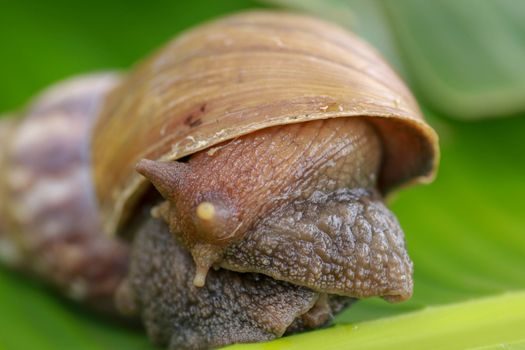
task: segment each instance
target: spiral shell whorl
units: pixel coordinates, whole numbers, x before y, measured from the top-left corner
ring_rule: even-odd
[[[47,90],[34,101],[19,118],[8,124],[1,123],[2,141],[2,155],[0,171],[0,226],[0,251],[7,263],[29,270],[62,289],[72,298],[85,301],[99,300],[101,308],[112,307],[112,294],[127,267],[127,247],[103,234],[97,202],[93,190],[91,175],[91,163],[89,146],[92,126],[97,117],[100,104],[108,92],[119,80],[117,75],[109,73],[78,77],[58,84]]]
[[[234,138],[273,126],[340,117],[368,118],[377,126],[383,138],[386,156],[380,182],[382,192],[388,192],[402,185],[430,180],[438,163],[437,135],[424,121],[415,100],[399,77],[374,49],[351,33],[328,23],[309,17],[278,12],[261,11],[243,13],[219,19],[185,32],[135,68],[124,83],[109,96],[97,124],[92,145],[95,187],[103,209],[105,229],[112,233],[126,220],[146,185],[145,179],[133,171],[136,163],[142,159],[159,160],[175,160]]]

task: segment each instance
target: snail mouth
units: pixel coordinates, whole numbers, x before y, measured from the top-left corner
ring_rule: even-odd
[[[412,278],[413,266],[406,250],[404,235],[397,220],[391,211],[383,204],[381,196],[376,191],[359,189],[355,190],[345,189],[327,193],[316,192],[308,199],[291,203],[273,212],[247,233],[243,240],[228,248],[220,266],[233,271],[262,273],[273,278],[309,288],[319,293],[332,294],[354,298],[363,298],[379,296],[390,302],[399,302],[411,297],[413,286]]]
[[[291,334],[310,329],[318,328],[328,324],[333,318],[339,312],[357,300],[353,298],[344,297],[322,293],[317,293],[317,298],[310,308],[305,312],[296,316],[291,324],[286,329],[285,334]]]

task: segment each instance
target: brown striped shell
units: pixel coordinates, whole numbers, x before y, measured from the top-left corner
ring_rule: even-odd
[[[436,132],[426,124],[412,95],[398,76],[374,49],[351,33],[328,23],[305,16],[273,12],[248,12],[220,19],[187,31],[135,68],[119,87],[110,94],[95,129],[92,147],[95,186],[107,231],[113,233],[126,217],[145,187],[145,179],[135,172],[134,168],[139,159],[175,160],[227,140],[270,126],[337,117],[369,118],[382,135],[385,157],[380,178],[381,190],[386,193],[402,185],[432,180],[438,161],[438,144]]]

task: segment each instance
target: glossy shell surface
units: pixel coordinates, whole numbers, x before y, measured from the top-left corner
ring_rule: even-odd
[[[147,184],[134,168],[139,159],[174,160],[248,133],[271,126],[337,117],[352,117],[369,118],[381,135],[385,154],[379,185],[384,194],[400,186],[416,182],[426,182],[432,179],[439,157],[436,133],[425,122],[415,100],[403,82],[374,49],[351,33],[331,24],[305,16],[275,12],[247,12],[210,22],[185,32],[148,59],[138,64],[121,85],[110,94],[96,126],[92,142],[93,174],[106,230],[113,233],[126,218]]]

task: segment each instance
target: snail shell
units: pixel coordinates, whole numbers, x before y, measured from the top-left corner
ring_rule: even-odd
[[[117,228],[128,216],[147,183],[133,168],[143,158],[157,160],[175,160],[220,143],[267,127],[337,117],[368,118],[380,132],[385,153],[379,181],[381,192],[387,193],[400,186],[431,181],[438,162],[437,134],[425,122],[412,95],[397,75],[373,48],[352,34],[328,23],[307,17],[283,13],[251,12],[227,17],[190,30],[175,39],[150,58],[138,65],[120,86],[110,94],[95,128],[92,144],[94,183],[101,207],[102,220],[107,233],[115,233]]]
[[[104,97],[120,80],[119,75],[112,73],[99,73],[74,78],[54,85],[35,98],[17,118],[0,119],[0,261],[20,269],[27,270],[50,283],[75,300],[84,301],[99,309],[114,310],[112,299],[114,291],[127,270],[128,258],[128,249],[126,245],[103,234],[97,206],[93,193],[89,147],[89,140],[93,125]]]
[[[121,312],[129,314],[140,313],[153,341],[175,348],[209,348],[237,342],[260,341],[325,324],[338,311],[358,298],[381,296],[390,301],[406,300],[412,294],[412,267],[399,224],[382,202],[382,197],[401,186],[433,179],[439,156],[436,133],[425,122],[414,99],[400,79],[371,47],[346,31],[316,19],[283,13],[251,12],[227,17],[187,31],[125,76],[96,75],[63,83],[43,94],[19,119],[0,122],[0,259],[31,270],[75,298],[112,311],[114,294]],[[258,162],[268,161],[270,152],[279,164],[284,163],[282,173],[271,169],[254,185],[244,168],[259,173]],[[235,187],[243,181],[247,184],[237,197],[221,194],[221,186]],[[247,203],[238,199],[261,186],[267,196],[252,196]],[[280,161],[286,152],[299,155],[292,162]],[[313,170],[306,175],[294,176],[295,169]],[[272,203],[262,212],[260,203],[271,197]],[[230,158],[232,154],[244,155],[244,163]],[[146,191],[150,181],[164,198],[154,191]],[[307,183],[310,178],[327,180],[321,183]],[[134,240],[132,254],[125,239]],[[222,183],[205,180],[222,176]],[[296,179],[299,187],[287,186]],[[22,169],[25,176],[12,176]],[[175,161],[187,157],[188,163]]]

